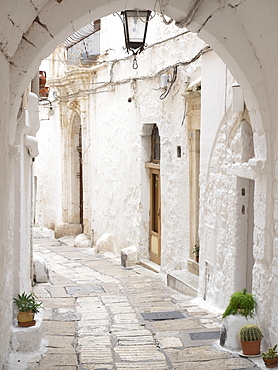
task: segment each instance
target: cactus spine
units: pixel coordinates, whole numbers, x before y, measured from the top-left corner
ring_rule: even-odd
[[[240,340],[243,341],[252,341],[261,340],[263,337],[262,333],[259,327],[255,325],[249,324],[242,327],[239,332]]]

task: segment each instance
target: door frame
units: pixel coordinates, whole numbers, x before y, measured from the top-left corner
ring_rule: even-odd
[[[149,248],[150,260],[156,264],[161,265],[161,189],[160,172],[159,165],[156,165],[155,168],[151,167],[149,177],[150,175],[150,210],[149,243]],[[154,183],[158,178],[158,182]],[[159,186],[156,189],[156,184]]]

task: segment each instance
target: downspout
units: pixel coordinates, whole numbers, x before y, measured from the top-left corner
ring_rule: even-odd
[[[34,274],[33,267],[33,238],[34,216],[34,171],[33,167],[35,158],[33,157],[32,159],[30,175],[30,184],[31,190],[30,188],[31,205],[30,234],[30,278],[32,287],[34,283],[33,278]],[[37,95],[39,98],[39,74],[38,71],[31,83],[31,91]],[[27,136],[26,135],[25,140],[25,146],[28,141]],[[30,154],[30,150],[28,147],[29,152]],[[36,147],[37,149],[37,144]]]

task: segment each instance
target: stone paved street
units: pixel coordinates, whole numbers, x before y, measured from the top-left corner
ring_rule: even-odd
[[[50,270],[50,282],[37,284],[33,289],[44,305],[43,318],[43,335],[46,345],[46,352],[28,364],[28,369],[96,370],[129,369],[152,370],[161,369],[192,370],[196,369],[200,370],[253,369],[258,367],[248,359],[219,349],[217,342],[220,326],[220,315],[208,312],[192,303],[190,298],[176,292],[165,285],[165,277],[138,265],[133,268],[122,268],[118,259],[94,255],[91,249],[78,249],[73,247],[71,237],[59,241],[53,238],[51,231],[36,229],[34,235],[34,252],[46,260]],[[172,312],[179,311],[184,317],[180,319],[152,321],[143,319],[141,313],[154,312]]]

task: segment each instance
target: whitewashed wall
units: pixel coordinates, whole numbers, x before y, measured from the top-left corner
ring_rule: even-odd
[[[233,112],[232,107],[231,85],[233,81],[225,65],[214,52],[210,52],[203,56],[202,71],[202,91],[201,144],[200,185],[201,189],[200,204],[200,243],[201,247],[200,254],[200,262],[202,266],[200,280],[200,295],[223,309],[229,297],[234,291],[245,288],[245,283],[238,287],[235,286],[235,266],[237,258],[236,251],[236,227],[238,212],[236,199],[237,199],[236,177],[228,173],[228,166],[236,161],[230,150],[230,142],[234,137],[238,129],[236,125],[242,113]],[[245,271],[240,271],[242,280]]]
[[[7,340],[7,333],[9,333],[9,327],[12,321],[12,299],[14,291],[13,280],[13,259],[16,252],[13,247],[13,233],[12,235],[14,220],[13,221],[14,206],[13,199],[14,195],[13,176],[14,165],[12,156],[13,148],[9,147],[9,128],[7,123],[9,120],[10,87],[9,89],[9,64],[1,51],[0,56],[1,69],[0,70],[0,82],[2,87],[0,90],[0,101],[2,102],[0,119],[1,129],[0,141],[1,151],[1,157],[0,166],[1,170],[0,187],[1,206],[0,210],[1,214],[0,250],[1,248],[0,269],[0,294],[1,300],[0,319],[1,323],[0,338],[0,366],[2,365],[9,348],[9,340]]]
[[[35,188],[35,198],[36,202],[35,213],[35,226],[43,226],[54,230],[55,226],[56,225],[62,222],[62,193],[61,174],[62,170],[60,153],[61,151],[61,135],[59,118],[60,116],[58,106],[54,105],[55,115],[53,116],[49,116],[49,105],[40,105],[40,118],[41,126],[38,135],[40,155],[36,159],[34,164]]]
[[[277,341],[277,335],[273,327],[269,328],[268,321],[267,305],[273,304],[267,293],[275,283],[275,276],[272,269],[275,262],[271,260],[272,250],[271,244],[265,244],[263,237],[266,228],[265,219],[266,211],[264,204],[267,185],[268,171],[264,160],[258,157],[262,152],[262,148],[258,146],[257,135],[253,134],[254,126],[247,109],[243,112],[238,112],[234,109],[232,86],[234,81],[224,64],[214,52],[210,52],[203,56],[202,71],[202,102],[201,165],[200,184],[201,188],[200,207],[200,238],[201,242],[199,296],[222,309],[228,304],[230,295],[234,292],[247,287],[255,294],[258,304],[257,312],[261,323],[264,325],[265,341],[269,341],[270,336]],[[253,186],[255,188],[254,196],[249,204],[248,198]],[[271,322],[275,322],[278,318],[275,312],[271,310]],[[254,233],[248,237],[248,231]],[[271,237],[269,232],[266,237]],[[251,261],[253,255],[254,261]]]
[[[40,100],[39,105],[40,129],[37,135],[39,143],[39,149],[40,155],[35,159],[34,166],[34,190],[35,212],[34,217],[36,226],[43,226],[54,230],[55,225],[62,223],[62,185],[61,181],[62,169],[62,159],[61,154],[62,142],[61,133],[60,110],[59,104],[55,100],[53,96],[53,89],[50,89],[48,100]],[[42,61],[39,70],[46,72],[47,82],[52,75],[58,76],[62,74],[65,68],[63,61],[64,54],[64,48],[61,53],[60,47],[52,54],[52,58],[47,58]],[[55,113],[52,117],[49,113],[50,105],[51,100],[53,109]]]
[[[36,172],[44,189],[38,189],[37,223],[42,225],[54,227],[61,222],[61,198],[66,194],[60,192],[63,179],[68,174],[59,172],[62,159],[57,157],[59,149],[59,141],[71,141],[64,136],[69,134],[75,111],[81,116],[83,144],[84,214],[84,232],[95,243],[104,233],[108,233],[113,237],[115,252],[118,256],[122,248],[133,245],[138,248],[139,258],[148,258],[149,238],[149,170],[145,168],[145,163],[150,161],[151,137],[145,135],[147,125],[158,124],[161,140],[161,158],[160,169],[161,173],[162,231],[162,271],[186,268],[190,253],[189,238],[189,184],[187,134],[184,94],[189,83],[200,76],[201,59],[187,67],[179,65],[177,79],[169,94],[163,101],[159,97],[164,91],[159,86],[160,75],[166,72],[173,75],[172,66],[178,62],[187,62],[196,55],[205,44],[191,33],[179,29],[173,25],[166,27],[158,16],[152,22],[149,31],[154,38],[155,31],[170,40],[152,45],[138,56],[138,70],[132,69],[132,58],[127,58],[122,49],[119,53],[125,59],[113,60],[115,52],[107,49],[114,37],[123,44],[122,26],[116,16],[110,16],[101,20],[101,52],[109,62],[91,68],[71,69],[65,74],[64,66],[52,68],[47,73],[52,73],[50,83],[52,91],[57,89],[61,102],[60,118],[57,114],[48,121],[42,121],[41,136],[41,156],[36,162]],[[177,146],[181,147],[182,157],[177,159]],[[60,49],[60,57],[53,53],[53,59],[58,60],[64,53]],[[54,172],[56,176],[46,177],[49,172]],[[108,27],[110,21],[118,26]],[[50,57],[49,62],[51,66],[55,64]],[[46,201],[49,192],[51,202]],[[173,38],[174,34],[182,36]]]
[[[9,342],[10,328],[12,324],[14,312],[13,307],[13,298],[19,293],[31,291],[32,273],[32,245],[31,241],[32,215],[32,158],[38,154],[36,136],[39,125],[37,102],[37,96],[26,91],[22,99],[22,105],[18,117],[16,132],[9,132],[2,121],[1,140],[3,140],[3,146],[8,143],[8,133],[13,144],[6,145],[6,152],[1,161],[2,170],[1,198],[1,212],[3,212],[1,226],[1,250],[2,256],[0,264],[1,275],[0,279],[1,297],[1,307],[0,314],[2,324],[0,334],[0,365],[1,367],[9,348]],[[9,88],[2,79],[5,95],[1,98],[8,101],[7,92]],[[7,112],[3,111],[2,117],[8,121],[8,117]],[[8,69],[4,72],[8,73]]]

